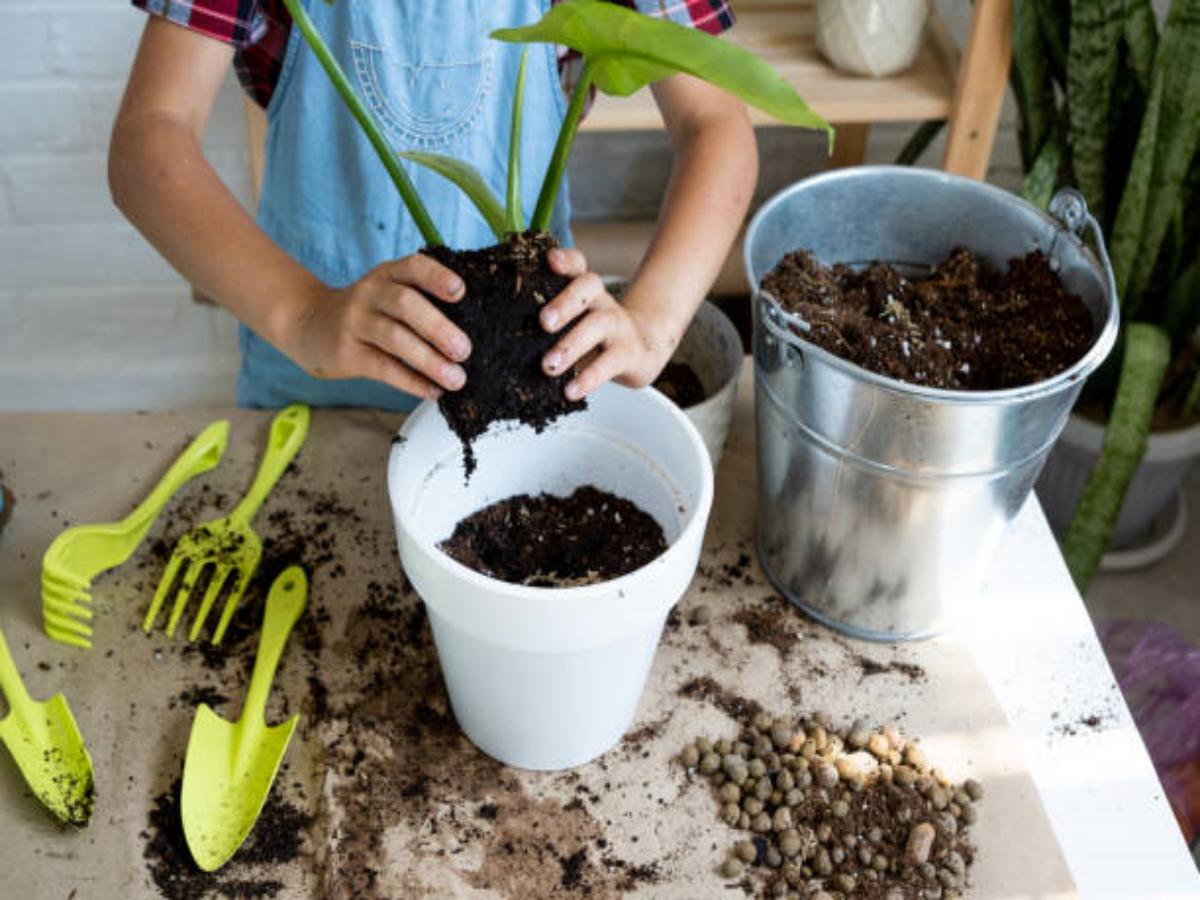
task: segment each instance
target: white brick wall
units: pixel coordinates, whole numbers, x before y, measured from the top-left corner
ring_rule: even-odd
[[[222,311],[192,303],[188,287],[130,227],[112,205],[106,185],[105,158],[110,129],[145,16],[122,0],[0,0],[0,408],[120,408],[229,403],[237,355],[234,322]],[[243,202],[250,194],[240,92],[231,76],[221,93],[204,144],[218,171]],[[764,141],[764,169],[782,178],[798,160],[816,158],[775,139]],[[873,130],[868,156],[874,161],[891,161],[909,132],[907,125]],[[1019,173],[1010,123],[1001,134],[993,177],[1011,186]],[[615,136],[616,146],[581,147],[581,154],[666,153],[665,148]],[[966,0],[938,0],[954,34],[964,35],[971,8]],[[581,211],[613,203],[614,190],[600,190],[576,178]],[[638,184],[631,182],[620,209],[644,212]],[[652,173],[666,165],[650,165],[643,155],[636,169]],[[940,143],[922,162],[937,164]]]
[[[0,0],[0,408],[121,408],[229,402],[237,358],[234,322],[222,311],[192,303],[190,289],[124,220],[109,198],[105,172],[108,137],[145,16],[120,0]],[[220,96],[205,143],[216,168],[240,198],[250,194],[240,95],[232,76]]]

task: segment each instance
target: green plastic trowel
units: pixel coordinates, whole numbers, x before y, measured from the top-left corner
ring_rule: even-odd
[[[95,799],[94,775],[91,760],[79,730],[62,694],[56,694],[44,702],[34,701],[26,689],[1,631],[0,633],[0,684],[9,707],[8,713],[0,722],[0,740],[7,746],[32,792],[49,811],[63,823],[84,828],[90,821]]]
[[[193,858],[202,870],[211,872],[221,867],[237,852],[252,829],[269,794],[273,781],[299,719],[297,714],[278,726],[266,726],[265,709],[274,675],[290,631],[305,607],[308,589],[306,576],[302,568],[293,565],[277,576],[269,591],[256,660],[241,718],[232,724],[222,719],[206,704],[199,705],[191,732],[184,767],[181,796],[181,814],[184,833]]]

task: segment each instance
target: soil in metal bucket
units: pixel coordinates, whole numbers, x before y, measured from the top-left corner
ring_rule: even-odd
[[[1096,330],[1083,300],[1069,292],[1040,250],[1010,261],[1005,272],[994,271],[964,248],[957,248],[924,278],[908,278],[883,261],[860,269],[841,264],[825,267],[803,249],[789,254],[763,279],[763,289],[811,326],[803,338],[865,369],[913,384],[952,390],[995,390],[1035,383],[1065,370],[1082,357],[1094,341]]]
[[[585,409],[586,401],[569,401],[563,391],[574,372],[549,377],[542,368],[542,358],[562,336],[546,333],[539,320],[540,309],[566,287],[570,280],[551,271],[546,254],[557,244],[550,234],[517,234],[504,243],[479,250],[457,251],[444,247],[429,248],[423,252],[457,273],[467,285],[464,298],[459,303],[438,303],[443,313],[466,333],[472,342],[472,353],[463,365],[467,379],[463,389],[443,393],[438,407],[463,445],[467,477],[475,470],[473,443],[495,421],[515,421],[532,426],[538,433],[560,416]]]
[[[478,572],[503,581],[541,587],[564,587],[598,583],[625,575],[645,565],[668,548],[662,528],[654,518],[629,501],[588,485],[576,489],[569,497],[517,495],[485,507],[460,521],[449,538],[439,545],[448,555]]]
[[[670,362],[652,385],[680,408],[686,409],[700,403],[706,399],[703,384],[694,370],[688,364]]]

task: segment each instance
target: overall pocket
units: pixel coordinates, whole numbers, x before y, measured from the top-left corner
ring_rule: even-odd
[[[457,22],[448,22],[443,4],[409,0],[397,3],[381,4],[352,3],[354,18],[350,47],[355,76],[363,96],[398,148],[442,151],[469,132],[483,113],[493,88],[493,55],[475,3],[468,3]]]

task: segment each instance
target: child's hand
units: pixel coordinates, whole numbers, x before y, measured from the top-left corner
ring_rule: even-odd
[[[323,290],[308,303],[302,316],[294,323],[293,337],[285,351],[310,374],[323,379],[361,377],[378,380],[407,393],[428,397],[439,397],[441,389],[458,390],[465,382],[465,372],[459,363],[471,354],[470,340],[425,296],[429,294],[447,302],[459,302],[465,290],[460,277],[428,256],[415,254],[399,260],[383,263],[346,288]]]
[[[558,296],[544,307],[540,315],[543,328],[549,333],[560,333],[576,320],[581,319],[543,358],[543,368],[550,375],[557,376],[595,350],[594,356],[565,388],[567,398],[576,401],[611,379],[629,387],[639,388],[650,384],[668,362],[674,347],[672,342],[656,338],[649,320],[634,307],[621,305],[609,294],[599,276],[589,271],[583,254],[576,249],[558,248],[549,253],[549,264],[554,271],[574,279]]]

